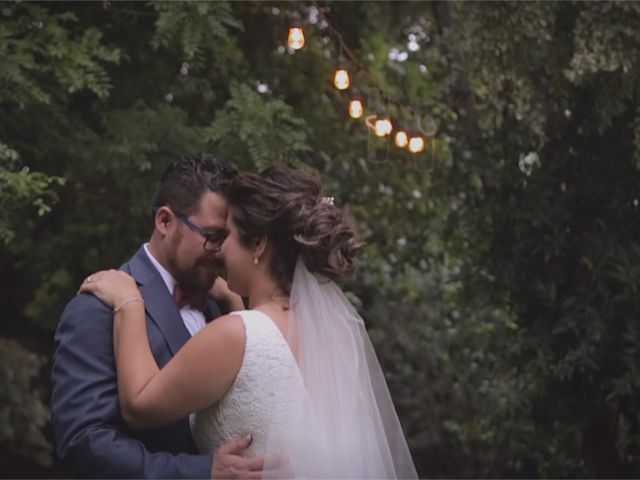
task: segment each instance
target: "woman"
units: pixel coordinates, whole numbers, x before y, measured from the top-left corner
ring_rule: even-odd
[[[417,476],[384,379],[361,319],[333,281],[352,274],[354,253],[359,245],[351,223],[329,197],[323,197],[319,183],[308,173],[284,167],[271,167],[260,175],[246,174],[239,176],[229,188],[230,213],[227,226],[230,233],[219,253],[227,268],[229,289],[248,299],[251,309],[233,313],[215,320],[193,337],[161,371],[157,367],[146,340],[144,305],[133,279],[123,272],[111,271],[92,274],[92,282],[82,284],[81,291],[89,291],[114,308],[114,347],[117,365],[119,397],[123,417],[133,428],[144,428],[166,423],[196,412],[193,437],[203,451],[250,431],[254,439],[249,452],[267,457],[263,478],[273,471],[268,458],[286,458],[296,478],[413,478]]]

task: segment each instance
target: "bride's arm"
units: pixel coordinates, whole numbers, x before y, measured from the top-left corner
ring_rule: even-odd
[[[221,398],[231,386],[240,368],[244,354],[245,334],[241,318],[235,315],[221,317],[210,323],[183,346],[164,368],[159,369],[150,349],[147,335],[144,305],[141,301],[127,301],[140,296],[133,279],[123,272],[109,271],[93,274],[91,283],[84,283],[80,290],[92,292],[107,304],[121,306],[114,315],[114,350],[117,369],[119,398],[122,416],[129,425],[135,428],[148,428],[168,423],[211,405]]]
[[[188,341],[161,371],[152,355],[147,338],[146,324],[143,304],[133,302],[116,313],[114,320],[114,344],[118,378],[119,399],[123,417],[130,426],[137,428],[147,428],[171,422],[215,403],[231,386],[239,370],[244,352],[244,331],[240,318],[232,315],[217,319]]]

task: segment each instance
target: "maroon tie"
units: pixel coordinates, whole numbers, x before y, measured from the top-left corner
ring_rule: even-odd
[[[207,308],[207,293],[205,292],[200,293],[196,294],[190,294],[184,291],[180,286],[176,284],[174,288],[173,295],[173,299],[178,309],[180,309],[187,306],[203,311]]]

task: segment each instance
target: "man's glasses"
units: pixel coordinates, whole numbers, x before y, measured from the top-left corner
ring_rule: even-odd
[[[206,239],[203,245],[204,250],[212,252],[218,252],[230,232],[225,228],[219,228],[214,231],[206,231],[201,227],[193,223],[185,216],[179,213],[173,212],[176,217],[186,226],[193,231],[198,233]],[[154,214],[158,211],[159,207],[153,207]]]

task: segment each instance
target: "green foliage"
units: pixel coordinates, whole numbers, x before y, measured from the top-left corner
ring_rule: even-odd
[[[487,274],[464,279],[471,293],[507,300],[518,328],[500,346],[503,364],[517,365],[530,385],[517,400],[522,416],[531,419],[535,439],[528,454],[538,476],[625,475],[638,466],[637,445],[629,431],[637,431],[638,417],[628,406],[639,398],[636,357],[619,355],[629,344],[639,305],[637,298],[635,201],[638,172],[632,159],[639,154],[634,146],[637,106],[638,58],[636,54],[638,6],[616,2],[594,5],[549,2],[535,9],[509,2],[490,9],[473,3],[455,10],[460,48],[475,55],[465,55],[465,70],[477,88],[475,97],[483,143],[479,143],[468,129],[463,129],[453,153],[475,148],[475,161],[467,166],[483,177],[484,188],[461,204],[462,221],[472,228],[450,233],[461,243],[484,238],[491,241],[464,253],[466,263]],[[528,168],[523,159],[533,150],[537,168]],[[624,397],[624,402],[612,402],[619,391]]]
[[[308,150],[303,129],[304,121],[295,117],[291,107],[280,100],[262,96],[247,85],[230,85],[231,97],[217,114],[212,124],[204,132],[205,140],[211,144],[214,151],[221,152],[227,158],[235,158],[241,168],[256,168],[261,169],[273,163],[283,163],[296,164],[300,154]]]
[[[160,47],[171,48],[180,45],[185,60],[194,62],[198,66],[202,66],[206,52],[210,49],[217,50],[217,44],[229,42],[230,34],[230,29],[241,29],[241,23],[233,16],[229,2],[221,1],[217,2],[193,2],[189,3],[171,2],[153,2],[153,7],[158,14],[155,23],[155,32],[151,44],[156,48]]]
[[[42,466],[50,466],[52,462],[52,447],[45,437],[42,430],[50,418],[49,411],[43,400],[44,395],[40,388],[33,388],[42,367],[47,361],[43,356],[34,354],[15,341],[0,338],[0,381],[3,386],[0,396],[0,443],[4,449],[18,455],[29,457]]]
[[[7,243],[13,239],[15,224],[21,221],[18,212],[24,212],[26,207],[32,207],[25,210],[35,210],[37,215],[42,216],[51,210],[51,206],[58,199],[54,188],[56,184],[64,186],[64,177],[51,177],[39,172],[30,172],[28,167],[16,168],[19,163],[19,157],[18,152],[0,142],[0,242]]]
[[[48,4],[4,3],[0,23],[0,236],[4,242],[0,259],[10,283],[0,300],[10,316],[3,328],[16,336],[18,321],[50,333],[64,305],[86,273],[123,262],[149,233],[148,207],[154,184],[164,167],[183,152],[210,149],[243,169],[257,170],[277,161],[319,171],[327,193],[352,212],[366,241],[356,277],[345,286],[365,317],[421,474],[430,477],[543,477],[630,476],[640,468],[639,368],[640,260],[639,227],[640,136],[638,3],[626,2],[485,3],[481,2],[330,2],[329,18],[373,78],[402,101],[434,119],[440,130],[426,155],[413,156],[374,137],[360,122],[345,117],[346,99],[329,82],[338,54],[322,23],[308,24],[307,47],[294,54],[283,47],[289,10],[297,7],[305,18],[312,4],[245,2],[189,2]],[[40,455],[37,441],[30,448],[9,444],[9,451]],[[366,89],[368,110],[380,107],[376,89]],[[389,59],[391,50],[406,51],[406,61]],[[410,37],[420,44],[416,51],[406,48]],[[388,105],[392,114],[408,114],[396,105]]]
[[[85,29],[80,38],[74,38],[67,26],[78,19],[73,13],[52,14],[44,8],[37,5],[27,4],[18,6],[14,4],[5,4],[3,11],[4,18],[0,25],[0,104],[15,105],[24,110],[31,104],[50,104],[53,97],[86,89],[101,97],[107,97],[110,85],[107,73],[101,62],[119,63],[120,51],[100,45],[102,33],[94,28]],[[49,176],[41,172],[30,171],[29,167],[18,168],[19,152],[0,142],[0,204],[2,208],[0,215],[0,240],[6,243],[14,237],[13,224],[23,210],[23,205],[30,204],[37,209],[37,215],[41,216],[50,211],[52,205],[57,199],[53,186],[64,184],[64,179],[58,176]],[[43,77],[50,82],[42,82]]]
[[[41,6],[33,4],[18,5],[5,3],[5,8],[10,18],[4,18],[0,24],[0,102],[15,102],[23,108],[32,102],[51,103],[54,92],[50,90],[51,85],[38,80],[48,77],[54,85],[61,87],[62,92],[72,93],[86,89],[101,97],[107,97],[110,88],[109,77],[102,62],[119,63],[121,56],[120,50],[106,47],[101,42],[103,33],[95,28],[87,28],[78,36],[73,35],[69,27],[71,23],[78,21],[76,15],[70,12],[55,14]]]

